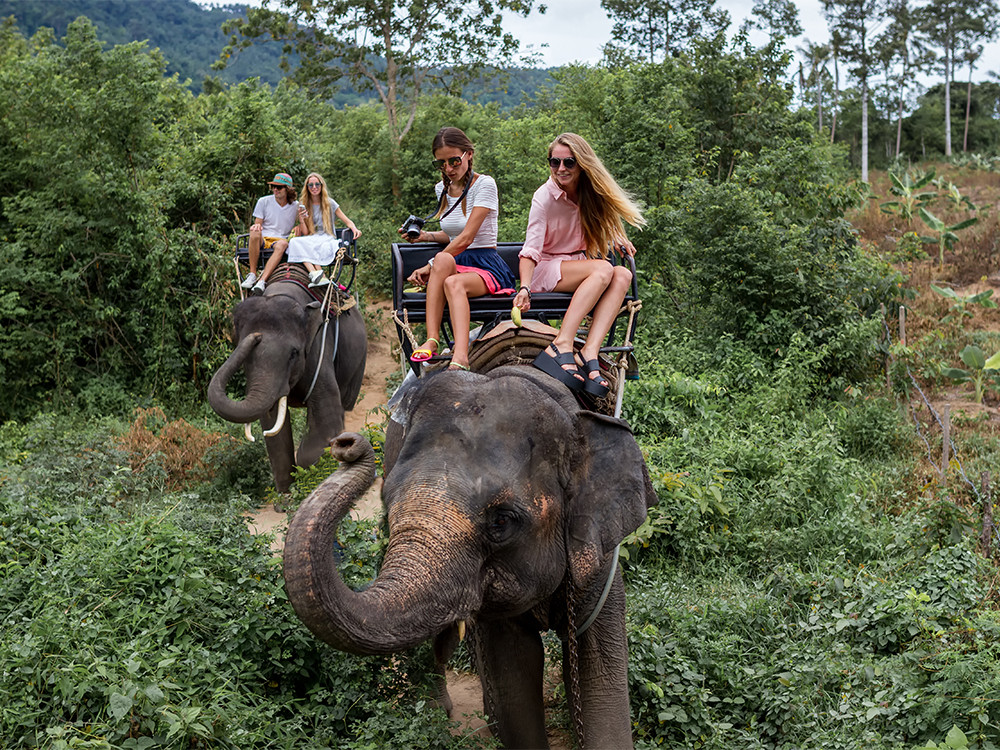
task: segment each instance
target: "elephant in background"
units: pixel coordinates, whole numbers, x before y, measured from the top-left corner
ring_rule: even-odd
[[[230,422],[247,424],[260,419],[276,488],[281,493],[289,491],[292,467],[314,465],[331,441],[344,430],[344,412],[354,407],[362,384],[367,354],[367,335],[361,313],[355,305],[337,315],[332,313],[326,326],[324,310],[303,282],[291,277],[269,283],[263,296],[247,298],[235,307],[233,315],[236,349],[212,377],[208,390],[208,402],[219,415]],[[307,428],[296,455],[290,420],[286,418],[286,405],[308,408]],[[246,395],[242,400],[233,400],[226,392],[228,382],[241,366],[246,372]]]
[[[567,388],[547,375],[523,366],[503,366],[484,374],[449,370],[421,378],[401,400],[387,429],[383,493],[390,538],[379,576],[361,591],[351,591],[337,574],[332,541],[338,524],[375,477],[372,449],[358,434],[338,436],[332,450],[343,466],[302,503],[291,522],[283,549],[286,590],[297,614],[316,636],[342,650],[360,654],[390,654],[433,638],[440,671],[468,626],[492,731],[507,748],[545,748],[542,630],[554,629],[563,640],[565,656],[571,651],[567,637],[594,614],[606,585],[611,587],[591,626],[576,636],[580,691],[575,695],[564,655],[564,677],[574,719],[582,723],[583,748],[632,748],[628,693],[624,589],[614,550],[620,541],[639,526],[656,499],[640,449],[624,421],[581,409]],[[568,615],[568,592],[576,615]]]

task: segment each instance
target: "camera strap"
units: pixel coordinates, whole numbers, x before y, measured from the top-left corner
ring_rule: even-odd
[[[478,176],[475,172],[470,172],[470,178],[467,182],[461,194],[453,205],[438,220],[438,222],[442,221],[455,210],[458,206],[466,197],[471,186]],[[442,194],[443,198],[446,194],[446,187]]]

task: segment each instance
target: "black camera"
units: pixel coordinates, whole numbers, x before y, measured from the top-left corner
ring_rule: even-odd
[[[404,233],[408,239],[412,242],[416,241],[425,224],[425,219],[421,217],[410,215],[404,223],[405,230]]]

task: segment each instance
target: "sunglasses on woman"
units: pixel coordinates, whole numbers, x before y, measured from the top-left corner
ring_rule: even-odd
[[[574,157],[570,157],[562,159],[553,157],[548,158],[549,165],[553,169],[557,169],[560,167],[560,163],[567,169],[571,170],[577,166],[577,161]]]
[[[321,187],[321,183],[317,182],[309,182],[308,184],[307,182],[307,187],[312,188],[317,187]]]
[[[446,165],[452,167],[456,167],[460,166],[466,154],[464,153],[458,157],[452,157],[445,159],[437,159],[433,160],[433,164],[437,169],[442,171],[445,169]]]

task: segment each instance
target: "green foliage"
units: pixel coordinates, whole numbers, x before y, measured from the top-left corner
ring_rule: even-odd
[[[912,219],[916,210],[932,202],[937,196],[936,190],[925,191],[921,190],[932,182],[936,176],[933,168],[926,171],[920,170],[907,170],[901,175],[894,171],[889,172],[891,183],[890,191],[899,199],[880,204],[881,210],[886,213],[895,214],[908,221]]]
[[[975,403],[982,403],[984,384],[987,378],[996,377],[996,373],[1000,370],[1000,351],[988,358],[981,348],[974,345],[968,345],[960,352],[960,357],[969,369],[953,368],[942,368],[942,374],[961,383],[968,382],[975,383]]]
[[[961,323],[965,317],[972,317],[973,313],[966,309],[971,305],[979,305],[986,309],[997,309],[997,303],[991,299],[993,293],[992,289],[964,297],[947,287],[943,288],[930,283],[932,290],[952,302],[949,314],[941,319],[941,323],[957,322]]]
[[[945,222],[929,212],[926,208],[921,207],[918,211],[920,217],[934,234],[920,239],[929,244],[937,244],[939,251],[939,266],[942,270],[944,266],[944,251],[953,247],[958,238],[957,232],[978,222],[978,217],[972,217],[948,226]]]
[[[47,417],[18,428],[3,428],[3,454],[20,458],[17,464],[5,463],[0,474],[0,557],[5,567],[0,583],[0,685],[6,700],[0,706],[0,732],[7,746],[132,747],[205,745],[248,748],[321,746],[371,747],[372,737],[386,739],[379,746],[451,747],[453,742],[445,716],[426,705],[429,652],[425,649],[391,658],[360,658],[339,653],[317,642],[298,622],[284,594],[279,561],[271,555],[266,539],[248,534],[239,507],[220,500],[208,507],[194,494],[166,494],[156,467],[135,474],[107,436],[109,422],[86,429]],[[340,536],[351,581],[372,573],[374,527],[368,522],[347,525]]]

